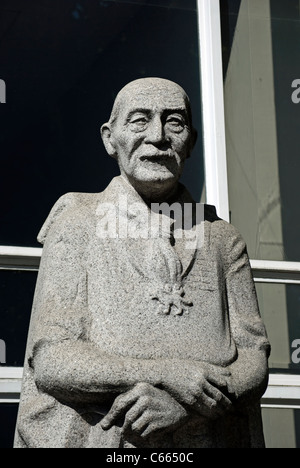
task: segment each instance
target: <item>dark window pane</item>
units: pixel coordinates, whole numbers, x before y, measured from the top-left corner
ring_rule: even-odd
[[[119,2],[117,3],[137,4],[145,6],[157,6],[163,8],[169,8],[191,10],[195,10],[196,8],[196,4],[195,0],[117,0]],[[108,0],[101,2],[104,3],[109,4],[109,2],[116,1],[114,0]]]
[[[6,345],[6,366],[12,366],[21,367],[23,366],[30,318],[37,273],[32,272],[0,271],[0,310],[1,316],[0,335],[0,339],[4,341]]]
[[[36,237],[51,207],[60,196],[68,191],[97,192],[103,190],[114,176],[120,174],[116,162],[106,155],[99,133],[100,126],[108,120],[114,98],[119,90],[129,81],[146,76],[157,76],[170,79],[182,85],[191,97],[196,127],[199,133],[199,140],[193,157],[188,161],[184,181],[194,196],[199,199],[203,188],[203,173],[197,13],[195,0],[132,1],[56,0],[23,1],[19,0],[2,0],[0,10],[1,63],[0,78],[6,81],[7,104],[0,106],[0,145],[1,149],[0,198],[0,245],[37,246]]]
[[[13,446],[15,428],[17,416],[18,408],[18,404],[0,404],[0,422],[1,420],[0,429],[0,448],[12,448]]]

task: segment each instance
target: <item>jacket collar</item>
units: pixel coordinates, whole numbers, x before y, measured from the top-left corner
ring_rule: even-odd
[[[177,209],[181,208],[183,214],[187,214],[189,219],[189,229],[182,229],[178,227],[168,212],[168,205],[166,205],[166,212],[162,215],[157,213],[157,205],[153,204],[154,210],[149,207],[135,189],[126,180],[122,175],[114,178],[104,192],[102,193],[101,202],[106,203],[113,204],[117,215],[118,227],[122,227],[123,231],[119,237],[124,238],[135,238],[146,239],[156,237],[161,237],[168,238],[172,243],[172,232],[175,226],[174,234],[175,238],[174,250],[182,264],[183,270],[183,277],[187,275],[191,268],[194,262],[198,248],[202,245],[203,239],[204,221],[204,205],[196,203],[184,186],[180,184],[177,198],[171,201],[177,204]]]

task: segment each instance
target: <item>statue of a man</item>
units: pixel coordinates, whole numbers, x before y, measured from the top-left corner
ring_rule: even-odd
[[[245,243],[233,226],[218,218],[213,207],[196,204],[179,180],[196,140],[189,100],[183,89],[173,82],[155,77],[130,82],[117,96],[110,119],[100,130],[107,153],[118,160],[121,175],[113,179],[104,192],[96,194],[71,193],[64,196],[56,203],[38,237],[44,245],[34,302],[25,362],[22,392],[14,447],[74,447],[147,448],[264,447],[259,401],[267,386],[269,345],[259,311]],[[204,216],[199,218],[199,205]]]

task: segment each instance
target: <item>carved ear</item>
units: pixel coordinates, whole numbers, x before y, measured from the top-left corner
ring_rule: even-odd
[[[109,123],[107,123],[102,126],[100,131],[103,143],[105,147],[108,154],[112,157],[116,159],[117,157],[117,153],[113,143],[113,139],[112,134],[111,127]]]
[[[192,128],[191,136],[190,151],[188,157],[188,158],[190,157],[193,150],[196,144],[198,137],[198,133],[196,129]]]

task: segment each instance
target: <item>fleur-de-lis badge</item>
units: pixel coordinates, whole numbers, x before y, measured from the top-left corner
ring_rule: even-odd
[[[193,303],[185,299],[185,292],[181,284],[177,283],[173,285],[167,284],[162,288],[158,289],[155,293],[153,291],[151,294],[151,299],[159,302],[159,314],[163,315],[167,315],[180,316],[184,314],[188,314]]]

